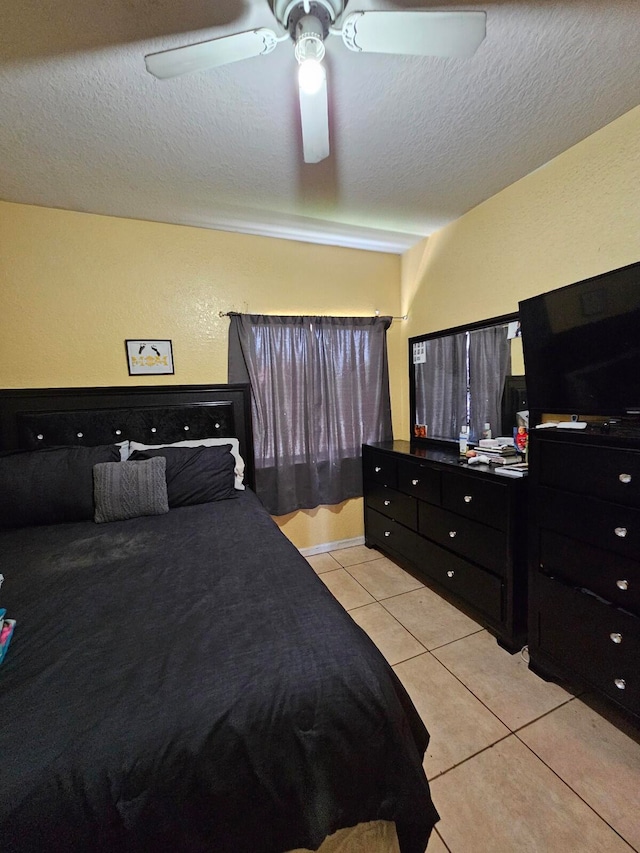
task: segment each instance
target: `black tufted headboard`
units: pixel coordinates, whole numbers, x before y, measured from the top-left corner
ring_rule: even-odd
[[[245,464],[245,483],[254,489],[255,483],[250,394],[249,385],[223,385],[169,386],[0,390],[0,450],[27,449],[56,446],[108,444],[127,439],[154,444],[209,437],[237,437]]]

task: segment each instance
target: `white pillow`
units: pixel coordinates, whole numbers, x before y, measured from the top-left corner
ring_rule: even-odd
[[[128,440],[117,442],[115,444],[119,447],[120,457],[121,461],[126,461],[129,457],[131,451],[129,445],[130,444]]]
[[[186,440],[167,444],[148,445],[133,441],[129,441],[130,452],[137,451],[142,451],[146,449],[159,449],[165,447],[190,447],[231,445],[231,452],[234,457],[235,461],[234,475],[235,479],[235,488],[241,490],[246,489],[243,483],[245,464],[239,452],[239,440],[236,438],[205,438],[201,439]]]

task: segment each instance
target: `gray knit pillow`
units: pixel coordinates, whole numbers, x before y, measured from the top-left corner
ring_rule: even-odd
[[[93,465],[95,510],[94,519],[97,523],[117,521],[142,516],[163,514],[169,511],[167,494],[166,473],[166,461],[164,457],[156,457],[143,461],[108,462]]]

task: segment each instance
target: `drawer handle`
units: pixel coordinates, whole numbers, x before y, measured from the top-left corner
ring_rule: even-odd
[[[391,532],[389,531],[384,531],[384,535],[385,537],[389,537],[391,534]]]
[[[465,495],[464,498],[464,502],[466,503],[470,503],[472,500],[473,499],[471,495]]]
[[[449,531],[449,537],[451,538],[455,538],[457,534],[457,531],[453,530],[454,531]]]
[[[447,570],[447,576],[450,578],[454,577],[455,572],[453,570],[449,570],[448,572]]]
[[[614,681],[615,685],[618,689],[623,690],[626,688],[626,683],[625,679],[621,678],[616,678]]]
[[[621,483],[626,484],[630,483],[632,479],[632,475],[625,473],[621,473],[618,478]]]
[[[622,634],[618,632],[614,632],[610,633],[610,638],[613,643],[618,644],[622,643]]]
[[[419,479],[412,479],[412,481],[411,481],[413,486],[417,486],[419,482]]]
[[[616,581],[616,585],[619,589],[624,591],[628,590],[628,580],[624,579],[623,579]]]
[[[624,538],[627,536],[627,528],[623,527],[616,527],[614,531],[617,537]]]
[[[385,500],[384,501],[384,506],[389,506],[391,503],[391,501],[387,499]]]
[[[379,466],[376,466],[374,469],[375,472],[378,473],[383,469]]]

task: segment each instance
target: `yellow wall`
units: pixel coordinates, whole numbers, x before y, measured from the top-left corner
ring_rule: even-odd
[[[388,335],[394,435],[407,439],[409,428],[407,337],[516,311],[518,300],[640,259],[640,111],[639,107],[449,225],[399,258],[391,255],[32,207],[0,202],[0,387],[48,387],[140,384],[142,380],[127,374],[123,342],[127,337],[172,338],[177,373],[172,377],[144,378],[144,384],[226,382],[227,320],[218,317],[219,310],[293,314],[409,314],[409,321],[395,321]],[[362,501],[283,516],[279,523],[299,548],[363,535]]]
[[[410,318],[403,326],[404,338],[517,311],[519,300],[640,260],[640,106],[549,162],[546,166],[510,186],[404,254],[402,266],[402,313],[408,312]],[[409,438],[409,403],[401,408],[394,424],[396,438]],[[408,362],[405,354],[405,370],[400,372],[404,389],[396,389],[397,398],[408,399]]]
[[[399,313],[400,260],[399,256],[193,228],[99,216],[0,202],[0,388],[213,383],[227,381],[227,320],[217,314],[231,309],[256,313],[299,314],[370,315],[377,310],[394,315]],[[297,513],[282,519],[283,529],[299,548],[363,535],[362,500],[353,500],[339,507]],[[123,340],[137,337],[173,339],[175,376],[128,377]],[[392,385],[401,385],[402,364],[391,363]],[[389,334],[390,353],[395,350],[401,333],[396,323]]]

